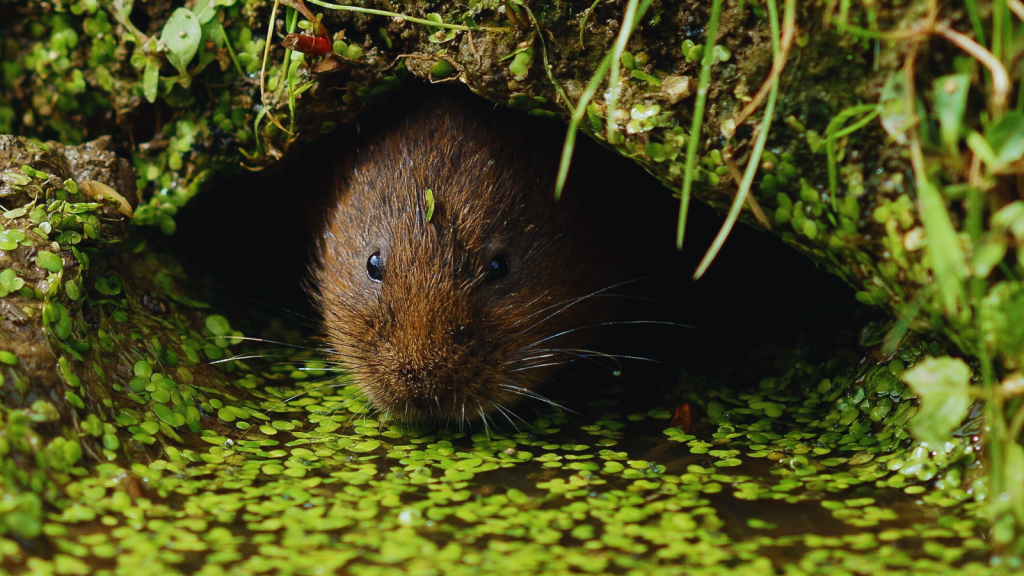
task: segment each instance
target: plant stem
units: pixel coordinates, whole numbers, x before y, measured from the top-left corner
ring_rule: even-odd
[[[571,117],[563,148],[558,174],[556,180],[555,195],[556,201],[561,196],[570,166],[573,151],[579,125],[586,113],[587,108],[608,71],[611,61],[611,53],[604,57],[585,88],[576,106],[575,112]]]
[[[328,9],[362,13],[403,19],[410,22],[440,28],[445,28],[463,31],[479,30],[505,32],[509,31],[509,28],[503,27],[494,27],[480,26],[474,29],[465,25],[451,24],[442,22],[438,22],[410,16],[394,12],[360,7],[335,4],[319,0],[305,0],[310,3]]]
[[[977,41],[983,45],[987,43],[983,25],[978,9],[976,0],[965,0],[965,5]]]
[[[616,114],[619,90],[618,83],[622,55],[634,28],[633,24],[637,11],[639,0],[628,0],[620,31],[611,52],[611,64],[609,78],[609,86],[610,96],[608,102],[608,107],[606,127],[606,135],[609,142],[614,143],[617,130]]]
[[[765,107],[764,116],[741,183],[724,223],[694,274],[694,279],[700,278],[716,257],[736,222],[745,202],[757,172],[770,129],[778,93],[779,79],[776,75],[770,90]],[[781,38],[779,17],[775,0],[767,0],[774,58],[781,58]],[[795,17],[795,8],[796,0],[786,0],[785,8],[787,19]]]
[[[715,59],[714,48],[717,36],[719,19],[722,9],[723,0],[713,0],[712,9],[708,25],[700,78],[694,108],[694,114],[688,141],[680,208],[679,221],[677,232],[677,249],[682,250],[685,232],[685,228],[695,171],[699,144],[701,137],[702,124],[710,80],[710,72]]]
[[[572,155],[579,126],[586,113],[587,108],[609,71],[612,61],[613,54],[609,52],[604,57],[582,93],[570,120],[567,134],[564,143],[558,174],[556,179],[555,196],[557,201],[561,196],[571,163]],[[636,27],[653,0],[644,0],[636,12],[632,23],[631,30]],[[573,106],[567,102],[570,108]]]

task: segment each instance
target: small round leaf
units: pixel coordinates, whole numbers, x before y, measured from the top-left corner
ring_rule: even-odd
[[[186,74],[186,68],[197,52],[201,39],[201,28],[199,20],[192,11],[184,8],[178,8],[172,14],[163,28],[160,39],[168,48],[168,61],[184,75]]]

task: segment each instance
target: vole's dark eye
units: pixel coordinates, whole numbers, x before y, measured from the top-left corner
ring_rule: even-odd
[[[498,255],[490,261],[487,272],[485,276],[485,282],[489,284],[496,282],[507,276],[510,269],[506,256],[502,255]]]
[[[383,278],[383,260],[380,252],[375,252],[368,258],[366,266],[368,277],[375,282],[381,282]]]

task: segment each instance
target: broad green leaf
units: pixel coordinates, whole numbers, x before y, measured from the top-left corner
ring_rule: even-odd
[[[1013,236],[1019,239],[1024,239],[1024,201],[1017,200],[1004,206],[994,213],[989,219],[990,227],[993,232],[1000,233],[1010,232]]]
[[[933,445],[940,444],[946,440],[952,431],[958,427],[967,415],[971,402],[969,390],[971,370],[961,359],[948,357],[928,358],[903,373],[902,377],[920,399],[920,409],[911,422],[911,429],[917,437]]]
[[[943,76],[934,80],[932,96],[935,112],[940,124],[940,134],[943,142],[949,149],[956,149],[962,129],[962,123],[965,110],[970,83],[970,76],[966,73]]]
[[[971,265],[971,274],[976,277],[981,278],[987,277],[991,272],[1005,257],[1007,249],[1004,244],[997,242],[985,242],[975,249]]]
[[[63,262],[61,257],[53,252],[45,251],[41,251],[37,253],[35,261],[38,266],[51,272],[59,272],[63,267]]]
[[[203,25],[201,29],[204,38],[215,43],[216,46],[220,47],[224,46],[226,39],[226,34],[222,24],[215,21]]]
[[[996,154],[999,162],[1005,165],[1016,161],[1024,157],[1024,113],[1012,110],[997,121],[986,130],[986,139]]]
[[[888,134],[901,144],[905,144],[907,140],[906,132],[910,126],[911,118],[906,106],[905,85],[902,72],[896,71],[890,74],[881,92],[878,104],[881,124]]]
[[[997,166],[1001,163],[995,151],[983,135],[976,131],[971,131],[968,135],[966,141],[969,148],[982,159],[985,164],[989,166]]]
[[[163,28],[160,39],[168,48],[168,60],[183,76],[187,76],[187,67],[195,55],[199,47],[201,39],[201,29],[199,20],[192,11],[184,8],[178,8],[172,14]]]
[[[926,248],[929,264],[938,287],[944,310],[949,317],[957,317],[964,298],[964,291],[962,281],[966,270],[964,253],[955,229],[952,223],[943,198],[937,188],[929,182],[923,181],[918,184],[919,207],[920,217],[923,222],[928,241]]]
[[[1019,365],[1024,356],[1024,284],[1016,281],[1002,281],[991,288],[981,304],[981,327],[988,346],[996,351],[1005,359]]]
[[[198,19],[201,24],[205,24],[211,21],[215,17],[218,6],[214,0],[197,0],[192,9],[192,11]]]

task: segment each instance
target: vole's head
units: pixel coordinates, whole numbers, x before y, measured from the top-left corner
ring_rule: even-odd
[[[338,361],[351,369],[355,380],[377,409],[407,419],[471,420],[529,397],[555,367],[577,357],[596,332],[592,327],[607,318],[610,299],[589,296],[607,286],[616,275],[584,199],[554,202],[553,189],[559,143],[550,131],[532,135],[502,113],[449,94],[420,104],[406,117],[370,134],[359,148],[346,155],[331,179],[336,195],[325,215],[313,278],[323,319],[324,340]]]

